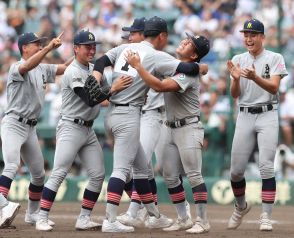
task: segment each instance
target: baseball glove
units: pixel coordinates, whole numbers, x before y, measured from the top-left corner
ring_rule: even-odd
[[[110,95],[110,87],[108,86],[101,86],[94,76],[90,75],[89,75],[85,82],[84,86],[84,90],[89,94],[91,100],[92,100],[97,103],[99,103],[103,101],[109,97]]]

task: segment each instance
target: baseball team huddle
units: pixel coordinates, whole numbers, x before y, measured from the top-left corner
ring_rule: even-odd
[[[201,75],[208,73],[208,65],[199,62],[210,50],[209,40],[203,36],[187,34],[187,38],[183,39],[176,49],[177,59],[163,51],[168,41],[167,23],[164,19],[154,16],[149,19],[137,18],[130,27],[123,27],[122,30],[129,33],[128,38],[129,43],[120,45],[108,51],[93,63],[97,42],[93,33],[87,30],[78,31],[73,40],[74,57],[63,64],[42,64],[45,55],[62,45],[62,33],[42,48],[43,39],[31,32],[20,35],[18,41],[21,60],[11,65],[8,76],[7,85],[8,106],[1,125],[2,152],[5,165],[0,178],[0,230],[10,227],[20,208],[20,204],[7,200],[10,188],[22,159],[28,168],[31,176],[28,192],[29,198],[24,222],[35,225],[37,231],[51,231],[55,224],[49,217],[50,210],[54,202],[58,190],[78,155],[90,179],[84,191],[81,209],[75,225],[75,230],[94,230],[102,226],[101,232],[134,232],[136,227],[146,227],[152,229],[162,229],[167,232],[184,230],[188,233],[207,233],[211,228],[207,214],[207,190],[201,171],[204,128],[200,120],[200,95]],[[256,143],[259,149],[259,157],[258,164],[262,181],[262,209],[260,217],[260,231],[272,231],[271,215],[276,193],[276,184],[274,172],[274,161],[279,132],[278,113],[278,92],[280,81],[287,73],[282,55],[265,49],[263,45],[265,36],[263,23],[254,18],[245,22],[242,31],[247,52],[235,56],[226,63],[231,81],[230,89],[232,97],[238,100],[238,114],[232,147],[230,176],[232,190],[235,197],[234,211],[228,221],[227,229],[236,229],[241,225],[243,217],[252,209],[245,196],[246,182],[244,175],[248,161]],[[44,101],[46,84],[55,82],[56,75],[63,75],[61,80],[62,102],[59,122],[56,129],[56,147],[52,172],[45,184],[44,161],[38,141],[36,127]],[[107,112],[104,120],[106,133],[113,138],[113,170],[108,182],[107,193],[106,213],[102,225],[91,220],[91,213],[100,194],[105,175],[103,152],[92,126],[94,120],[99,116],[100,102],[109,100]],[[157,188],[152,165],[152,154],[162,163],[163,176],[172,202],[176,209],[177,219],[171,219],[162,214],[157,205]],[[186,200],[182,176],[186,176],[192,191],[197,218],[191,218],[190,205]],[[131,200],[128,210],[122,214],[118,214],[118,208],[124,190]],[[103,74],[105,68],[112,66],[111,80]]]

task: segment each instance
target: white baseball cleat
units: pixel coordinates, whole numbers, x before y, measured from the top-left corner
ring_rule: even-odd
[[[103,222],[102,227],[102,232],[113,233],[123,233],[134,232],[134,227],[130,226],[127,226],[121,223],[117,220],[114,222],[109,222],[106,218]]]
[[[273,229],[271,221],[269,218],[269,215],[265,212],[263,212],[260,217],[260,231],[272,231]]]
[[[101,228],[101,224],[94,222],[91,220],[90,216],[86,215],[80,215],[77,220],[75,226],[76,230],[97,230],[100,226]]]
[[[247,203],[246,204],[246,208],[242,209],[244,210],[239,209],[235,204],[235,208],[231,217],[228,223],[227,229],[236,229],[241,225],[243,217],[249,212],[251,208],[251,204]]]
[[[149,216],[147,220],[145,222],[145,226],[148,228],[152,229],[165,228],[171,226],[173,224],[173,220],[169,218],[168,218],[164,215],[160,214],[160,216],[161,217],[157,218],[154,216]]]
[[[36,230],[43,231],[50,231],[54,228],[48,224],[48,219],[41,218],[37,220],[36,225]]]
[[[197,216],[196,221],[193,227],[185,231],[188,233],[200,234],[204,233],[209,232],[210,228],[210,225],[208,221],[203,221],[199,216],[198,218]]]
[[[25,218],[25,222],[32,225],[35,225],[39,218],[39,211],[33,212],[35,213],[30,213],[26,210]],[[55,222],[51,221],[53,220],[48,219],[48,224],[51,226],[55,226]]]
[[[182,219],[178,218],[175,222],[174,224],[173,224],[169,227],[163,229],[163,231],[175,231],[186,230],[192,227],[193,227],[193,223],[191,219],[192,218],[187,217],[186,219]]]
[[[0,217],[0,228],[4,228],[10,226],[18,212],[20,207],[20,203],[8,202],[9,203],[5,206],[1,208]]]
[[[127,212],[122,214],[118,216],[117,215],[117,220],[121,223],[128,226],[138,227],[142,227],[144,226],[144,222],[140,219],[137,217],[138,218],[134,218]]]

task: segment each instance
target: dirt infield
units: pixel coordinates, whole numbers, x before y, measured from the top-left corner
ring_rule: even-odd
[[[231,214],[233,208],[230,206],[208,205],[208,214],[211,226],[211,230],[209,233],[200,235],[186,234],[184,231],[168,233],[160,230],[151,230],[144,228],[136,229],[134,233],[122,234],[112,234],[102,233],[100,230],[96,231],[75,231],[74,227],[76,218],[79,212],[80,207],[80,203],[66,203],[56,202],[54,205],[50,214],[50,218],[56,222],[56,226],[52,232],[42,232],[36,231],[34,226],[28,225],[24,223],[24,215],[27,204],[23,203],[19,213],[14,222],[16,229],[0,229],[0,238],[60,238],[58,237],[65,238],[95,238],[105,237],[120,238],[126,237],[137,238],[153,238],[157,237],[164,238],[179,237],[183,236],[187,237],[226,238],[236,237],[240,238],[244,237],[249,238],[268,238],[294,237],[294,206],[275,206],[273,214],[274,228],[274,232],[260,232],[258,222],[261,207],[257,206],[253,207],[249,214],[245,217],[242,225],[236,231],[226,230],[227,221]],[[101,221],[105,212],[105,205],[97,204],[93,214],[94,221],[95,220]],[[174,206],[165,204],[160,206],[161,212],[172,218],[176,217]],[[120,208],[120,212],[124,212],[127,207],[125,203]],[[195,219],[195,213],[192,209],[192,215]]]

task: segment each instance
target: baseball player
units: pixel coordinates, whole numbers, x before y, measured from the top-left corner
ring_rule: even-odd
[[[45,91],[47,83],[54,83],[56,75],[61,75],[71,61],[59,65],[41,64],[41,62],[47,54],[61,45],[61,34],[56,38],[52,39],[48,45],[42,48],[41,45],[45,38],[40,38],[35,34],[30,32],[20,35],[18,41],[18,45],[22,59],[11,65],[8,76],[7,87],[7,94],[8,104],[6,114],[1,123],[2,152],[5,165],[0,180],[0,228],[4,228],[10,226],[20,207],[20,203],[9,202],[7,199],[11,184],[16,174],[21,161],[20,158],[26,164],[29,170],[31,177],[28,194],[29,194],[28,208],[25,217],[25,222],[30,223],[35,223],[37,218],[37,214],[39,207],[39,203],[44,183],[45,174],[44,167],[44,161],[38,141],[36,131],[37,120],[40,115],[41,109],[44,102]],[[48,221],[53,225],[53,221]]]
[[[162,76],[174,74],[176,70],[181,71],[192,71],[197,74],[200,66],[194,63],[188,64],[180,63],[180,61],[165,53],[157,50],[161,50],[167,43],[167,25],[165,21],[158,17],[153,17],[146,21],[144,30],[145,40],[139,43],[125,44],[112,49],[99,59],[95,63],[93,75],[99,80],[103,72],[104,67],[114,64],[114,76],[125,74],[133,77],[133,84],[125,90],[117,94],[110,97],[110,103],[107,114],[105,118],[105,128],[111,132],[114,138],[114,163],[113,171],[108,183],[107,195],[106,218],[103,222],[102,228],[102,232],[130,232],[135,231],[133,227],[121,224],[116,218],[117,214],[117,210],[126,181],[129,179],[131,168],[133,169],[133,177],[136,190],[142,202],[146,208],[150,216],[145,225],[151,228],[160,228],[170,226],[172,221],[161,215],[155,205],[148,179],[146,155],[139,140],[140,132],[140,120],[141,108],[143,105],[148,88],[138,75],[135,69],[131,68],[125,60],[124,55],[128,50],[138,51],[144,65],[148,71]]]
[[[93,68],[93,64],[89,62],[94,58],[96,51],[96,45],[95,36],[91,32],[82,30],[75,35],[74,40],[74,45],[75,59],[66,70],[61,82],[62,97],[61,118],[57,126],[56,141],[56,147],[53,170],[43,189],[41,201],[41,208],[39,214],[39,218],[36,224],[36,230],[49,231],[53,229],[48,220],[49,212],[52,206],[59,187],[72,165],[77,154],[86,169],[90,179],[84,191],[82,205],[80,214],[74,227],[78,230],[90,230],[95,229],[101,225],[95,222],[91,221],[90,214],[99,196],[104,179],[105,173],[103,155],[102,150],[95,133],[92,127],[94,119],[98,116],[100,108],[99,103],[105,99],[96,97],[94,101],[85,88],[85,81],[89,75],[91,75]],[[113,93],[129,86],[132,81],[131,77],[124,76],[114,82],[109,93]]]
[[[274,173],[274,161],[278,140],[279,128],[277,107],[279,102],[278,97],[278,92],[280,81],[287,73],[284,60],[280,54],[264,49],[263,44],[265,39],[263,23],[254,18],[244,23],[244,27],[241,31],[244,35],[244,43],[248,52],[234,56],[232,60],[227,62],[227,67],[231,76],[231,84],[230,89],[232,97],[238,100],[239,113],[237,119],[231,154],[231,168],[230,172],[232,189],[236,200],[234,211],[228,223],[228,229],[235,229],[241,224],[243,216],[248,213],[251,207],[246,201],[245,196],[246,183],[244,174],[248,161],[249,157],[253,150],[256,143],[258,144],[259,152],[259,157],[258,164],[262,181],[262,189],[261,193],[262,203],[262,212],[260,218],[260,231],[272,231],[271,219],[272,209],[275,200],[276,188],[276,183]]]
[[[156,206],[157,204],[157,188],[154,176],[154,170],[152,164],[152,156],[154,151],[158,161],[162,161],[163,145],[164,139],[166,135],[166,127],[162,125],[166,117],[165,112],[163,94],[157,92],[150,88],[147,94],[147,99],[142,109],[140,127],[140,141],[146,156],[149,171],[148,178]],[[125,191],[129,194],[131,194],[131,202],[127,212],[117,217],[120,222],[126,225],[139,226],[139,227],[143,225],[147,215],[147,211],[142,204],[138,195],[134,187],[131,178],[130,182],[125,185]],[[145,18],[136,18],[131,26],[122,28],[123,31],[129,31],[129,43],[139,43],[145,39],[144,34]],[[188,201],[186,204],[187,211],[190,215],[190,207]]]
[[[152,157],[154,151],[157,159],[160,159],[162,152],[162,144],[165,131],[162,123],[165,117],[165,112],[163,95],[154,91],[152,88],[148,92],[146,101],[141,113],[140,132],[140,141],[145,152],[149,170],[148,178],[156,206],[157,204],[157,190],[152,163]],[[127,212],[117,217],[120,222],[126,225],[140,226],[144,223],[147,212],[143,205],[142,206],[139,196],[134,188],[131,192],[131,202]],[[130,27],[123,27],[122,30],[129,32],[129,43],[139,43],[145,39],[144,34],[145,18],[136,18]],[[124,187],[126,188],[133,189],[132,180]]]
[[[162,230],[167,231],[187,230],[188,233],[204,233],[210,231],[210,226],[207,217],[206,207],[207,203],[207,190],[201,173],[202,157],[202,150],[204,134],[204,128],[200,121],[199,97],[200,91],[200,76],[191,78],[184,74],[176,74],[175,76],[161,80],[146,71],[140,61],[139,55],[127,52],[127,61],[132,67],[136,69],[144,81],[152,88],[158,92],[165,92],[164,95],[167,118],[165,124],[167,127],[167,136],[164,142],[163,162],[163,174],[172,202],[175,204],[178,215],[178,220],[171,226]],[[178,57],[181,61],[193,62],[197,62],[209,52],[209,42],[204,36],[194,36],[187,34],[188,38],[184,39],[180,44],[176,50]],[[180,179],[181,171],[182,166],[191,186],[196,208],[197,219],[194,225],[189,215],[186,210],[186,202],[184,189]]]

